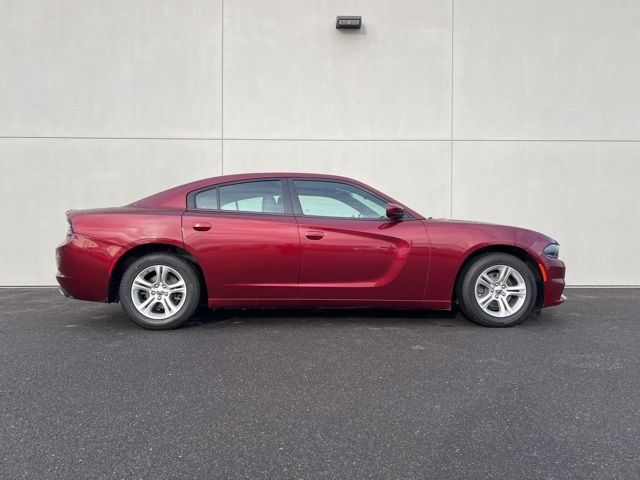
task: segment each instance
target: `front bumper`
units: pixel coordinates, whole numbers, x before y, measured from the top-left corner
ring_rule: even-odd
[[[547,258],[541,266],[544,270],[544,274],[547,278],[544,282],[544,307],[549,307],[558,305],[566,301],[566,297],[563,293],[565,286],[565,276],[566,268],[564,262],[558,259],[551,259]]]

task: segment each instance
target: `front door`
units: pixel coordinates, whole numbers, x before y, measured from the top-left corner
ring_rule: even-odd
[[[416,302],[422,300],[426,282],[429,257],[429,244],[426,229],[422,222],[406,214],[405,219],[393,220],[386,217],[386,201],[359,187],[346,183],[316,180],[292,180],[293,204],[300,231],[301,253],[300,276],[300,297],[305,303],[371,305],[392,301]]]

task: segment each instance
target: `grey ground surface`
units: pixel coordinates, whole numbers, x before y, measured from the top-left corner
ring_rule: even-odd
[[[182,329],[165,332],[144,331],[128,321],[118,305],[94,304],[64,299],[51,289],[0,290],[0,395],[0,478],[245,478],[249,479],[418,478],[591,478],[640,478],[640,289],[568,290],[569,302],[510,329],[489,329],[470,324],[458,315],[409,311],[230,311],[202,314]]]

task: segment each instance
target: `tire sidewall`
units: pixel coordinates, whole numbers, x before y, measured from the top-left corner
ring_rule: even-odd
[[[122,308],[132,321],[145,328],[155,330],[176,328],[191,317],[199,304],[200,290],[200,283],[194,267],[186,260],[172,254],[158,253],[147,255],[136,260],[126,269],[122,277],[119,288],[119,297]],[[137,310],[131,297],[131,290],[133,282],[140,272],[153,265],[166,265],[178,271],[185,281],[187,292],[185,302],[179,312],[166,323],[159,324],[155,323]]]
[[[537,293],[537,286],[533,273],[527,264],[513,255],[500,253],[490,253],[477,258],[466,270],[459,288],[458,295],[463,313],[472,321],[486,326],[501,327],[508,327],[520,323],[529,316],[534,306]],[[485,269],[495,265],[506,265],[515,269],[521,274],[525,282],[527,290],[527,295],[524,303],[518,312],[509,317],[501,318],[492,316],[484,311],[476,300],[475,285],[478,277]]]

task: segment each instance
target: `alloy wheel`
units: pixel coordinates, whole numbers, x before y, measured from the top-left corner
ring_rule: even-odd
[[[154,265],[146,268],[139,273],[134,280],[131,289],[131,298],[136,309],[148,319],[162,323],[177,314],[184,305],[187,294],[186,282],[180,273],[174,268],[164,265]]]
[[[508,317],[518,312],[523,306],[526,300],[527,294],[527,289],[525,281],[521,273],[514,268],[506,265],[495,265],[487,268],[480,274],[475,283],[475,299],[484,312],[492,316],[501,318]]]

